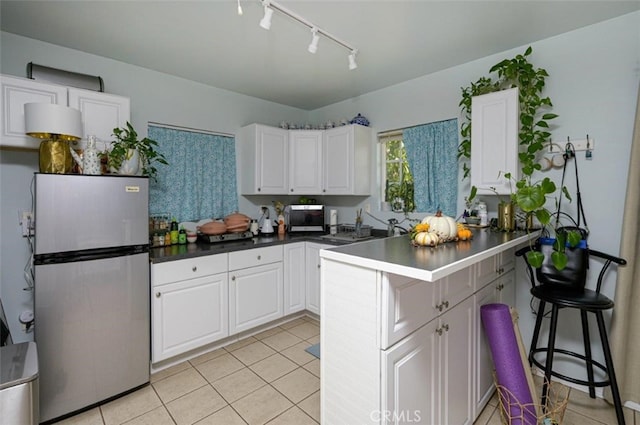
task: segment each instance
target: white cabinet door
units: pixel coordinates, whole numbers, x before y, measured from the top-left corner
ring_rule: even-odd
[[[473,294],[474,290],[472,267],[467,267],[448,276],[436,282],[440,285],[440,301],[436,308],[442,312],[452,308],[461,301]]]
[[[437,334],[438,320],[433,320],[399,342],[388,350],[381,352],[382,375],[381,379],[382,397],[382,405],[380,411],[380,424],[405,424],[414,423],[431,424],[446,423],[439,420],[439,410],[440,388],[439,384],[438,345],[440,338]]]
[[[292,130],[289,134],[289,174],[290,194],[298,194],[313,195],[322,193],[322,153],[323,131],[297,130]]]
[[[452,309],[448,311],[440,317],[439,338],[439,369],[441,374],[440,391],[440,420],[436,423],[456,425],[473,424],[473,370],[474,298],[469,297]]]
[[[257,124],[252,124],[239,130],[236,136],[236,149],[238,156],[238,178],[242,194],[289,194],[289,184],[288,180],[289,170],[289,152],[288,137],[289,131],[273,127]]]
[[[0,145],[28,149],[38,149],[41,141],[25,134],[24,103],[45,103],[67,105],[67,87],[42,83],[27,79],[1,75],[0,80],[2,91],[2,124]]]
[[[323,190],[324,194],[341,195],[370,195],[370,180],[372,158],[371,149],[373,141],[371,128],[355,125],[347,125],[324,131],[323,148],[323,182]]]
[[[516,303],[516,294],[515,275],[515,271],[511,270],[501,275],[501,276],[496,282],[496,288],[498,293],[497,297],[499,302],[507,305],[511,307],[515,307]]]
[[[212,275],[153,287],[152,300],[152,362],[154,363],[202,346],[228,336],[228,288],[227,273]]]
[[[492,186],[498,194],[511,194],[511,183],[504,177],[504,173],[509,172],[517,179],[518,161],[519,103],[518,96],[518,88],[513,88],[483,95],[472,97],[471,171],[471,185],[476,186],[479,194],[493,194]]]
[[[319,252],[321,249],[330,248],[332,245],[324,244],[320,244],[307,242],[306,249],[306,309],[313,313],[320,315],[321,288],[320,283],[320,261]]]
[[[288,244],[284,246],[284,316],[306,309],[306,242]]]
[[[229,273],[229,329],[231,335],[252,328],[283,316],[283,266],[282,262],[233,271]]]
[[[68,88],[69,106],[78,109],[82,112],[83,128],[83,139],[90,135],[95,135],[101,143],[97,149],[103,149],[107,147],[109,142],[115,138],[112,136],[114,128],[123,128],[130,119],[130,99],[126,97],[121,96],[74,88]]]

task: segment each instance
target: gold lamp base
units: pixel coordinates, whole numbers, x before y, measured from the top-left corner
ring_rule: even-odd
[[[65,174],[70,172],[72,168],[72,158],[68,141],[64,140],[45,140],[41,142],[39,149],[39,169],[41,173],[50,173]]]

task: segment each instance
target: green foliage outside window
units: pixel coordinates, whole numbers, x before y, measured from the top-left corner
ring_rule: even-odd
[[[403,143],[401,139],[389,141],[385,143],[386,172],[385,187],[385,201],[391,205],[392,210],[396,211],[411,212],[415,210],[413,177],[410,172]]]

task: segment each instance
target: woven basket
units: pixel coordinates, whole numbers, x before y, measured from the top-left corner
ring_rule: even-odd
[[[496,383],[496,387],[498,391],[499,408],[501,419],[501,423],[506,425],[517,424],[530,424],[549,425],[562,424],[568,401],[571,390],[571,388],[558,382],[550,382],[548,388],[547,399],[545,405],[537,404],[522,404],[517,399],[508,389]]]

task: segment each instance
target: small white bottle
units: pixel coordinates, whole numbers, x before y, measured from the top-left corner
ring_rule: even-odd
[[[488,223],[488,219],[487,208],[486,203],[481,201],[482,202],[478,202],[477,208],[479,219],[480,217],[480,225],[485,227]]]

